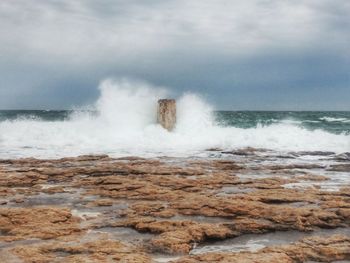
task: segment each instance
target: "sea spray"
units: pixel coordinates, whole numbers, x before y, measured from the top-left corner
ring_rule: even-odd
[[[276,120],[245,128],[234,125],[224,125],[216,120],[213,107],[198,95],[191,93],[185,93],[177,98],[177,124],[173,132],[168,132],[156,123],[156,114],[157,100],[166,97],[170,92],[163,88],[155,87],[149,84],[137,81],[121,80],[104,80],[99,87],[100,96],[96,103],[87,109],[73,111],[68,118],[56,120],[46,120],[38,118],[25,118],[7,119],[0,121],[0,158],[36,157],[47,158],[105,153],[114,156],[136,155],[141,156],[187,156],[205,153],[206,148],[219,148],[226,150],[248,147],[262,148],[283,151],[333,151],[339,153],[350,151],[350,136],[348,132],[332,133],[320,128],[308,129],[302,126],[300,121],[291,121],[287,119]]]
[[[111,80],[109,79],[102,82],[99,88],[101,94],[99,99],[97,101],[95,107],[99,114],[99,119],[106,122],[107,125],[111,125],[120,130],[136,130],[140,131],[149,125],[156,123],[156,117],[157,103],[158,99],[166,97],[168,93],[165,89],[157,87],[153,87],[146,83],[138,81],[120,80],[122,81]]]
[[[200,96],[192,93],[185,93],[178,101],[178,123],[176,131],[180,133],[192,133],[194,136],[194,133],[206,132],[206,130],[210,130],[214,125],[213,107],[209,104]]]

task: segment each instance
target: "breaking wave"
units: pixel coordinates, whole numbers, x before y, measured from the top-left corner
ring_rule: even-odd
[[[339,134],[333,134],[321,129],[308,130],[293,122],[285,121],[245,129],[231,126],[223,126],[216,123],[213,113],[213,108],[200,96],[190,93],[185,93],[177,99],[178,123],[173,133],[166,131],[156,123],[156,114],[157,100],[169,96],[169,92],[163,88],[154,87],[146,83],[124,80],[120,81],[106,80],[99,87],[101,95],[95,104],[91,106],[89,111],[75,110],[67,119],[58,121],[49,121],[39,120],[35,118],[8,120],[0,122],[0,158],[34,157],[49,158],[87,154],[97,154],[102,153],[117,156],[133,155],[142,156],[185,156],[199,154],[210,148],[233,149],[246,147],[263,148],[281,151],[333,151],[338,153],[350,151],[350,135],[345,133]]]
[[[327,117],[323,117],[319,119],[324,121],[331,122],[337,122],[350,123],[350,119],[344,118],[339,118]]]

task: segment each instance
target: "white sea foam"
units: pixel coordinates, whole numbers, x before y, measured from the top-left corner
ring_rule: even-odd
[[[299,125],[303,123],[303,122],[299,120],[286,119],[284,120],[278,120],[278,123],[286,124],[290,124],[294,125],[292,124]]]
[[[131,81],[119,81],[105,80],[99,87],[101,94],[93,109],[97,110],[98,114],[77,111],[66,121],[43,121],[35,119],[20,119],[0,122],[0,158],[8,158],[32,156],[46,158],[104,153],[114,156],[136,155],[141,156],[155,156],[159,155],[180,156],[186,156],[201,153],[206,149],[216,147],[224,149],[230,149],[248,147],[264,148],[285,151],[313,150],[324,151],[346,152],[350,151],[350,135],[343,134],[335,135],[322,130],[309,131],[291,122],[274,123],[268,126],[259,125],[255,128],[246,129],[231,127],[223,127],[215,124],[212,114],[213,108],[199,96],[189,93],[183,95],[177,99],[178,120],[175,132],[169,132],[165,130],[156,123],[156,107],[158,99],[166,97],[168,93],[165,89],[156,88],[143,83]]]
[[[319,119],[324,121],[331,122],[337,122],[350,123],[350,119],[344,118],[339,118],[327,117],[323,117]]]

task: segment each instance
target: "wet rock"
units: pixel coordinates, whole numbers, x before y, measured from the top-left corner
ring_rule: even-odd
[[[198,242],[202,242],[209,239],[223,239],[234,236],[237,234],[228,227],[222,224],[215,224],[201,223],[190,221],[167,221],[169,220],[159,221],[147,218],[142,221],[138,220],[138,219],[125,222],[121,224],[123,225],[131,227],[141,232],[148,232],[158,234],[160,234],[151,240],[151,249],[158,252],[175,253],[188,253],[192,248],[194,243]]]
[[[41,192],[49,194],[62,193],[66,192],[65,188],[62,186],[53,186],[51,187],[43,188],[41,191]]]
[[[335,156],[335,159],[341,161],[350,161],[350,152],[346,152],[346,153],[339,154]]]
[[[261,149],[249,147],[248,147],[240,149],[231,151],[222,151],[223,154],[229,154],[243,156],[247,156],[254,155],[258,153],[263,153],[269,151],[266,149]]]
[[[67,209],[62,209],[49,207],[45,208],[41,207],[40,208],[33,207],[31,208],[0,208],[0,231],[7,234],[4,236],[0,236],[0,241],[10,241],[30,238],[51,239],[68,235],[77,234],[82,231],[79,227],[79,219],[72,217],[71,212]]]
[[[331,165],[330,168],[326,169],[330,171],[345,172],[350,172],[350,164],[339,164],[337,165]]]
[[[87,206],[93,207],[98,206],[112,206],[114,202],[112,199],[99,199],[97,200],[96,200],[87,204]]]
[[[300,151],[296,152],[292,152],[290,153],[296,156],[330,156],[335,154],[335,152],[325,151]]]
[[[71,244],[59,243],[55,243],[46,245],[18,247],[11,250],[11,252],[25,262],[45,262],[49,263],[55,261],[60,257],[60,262],[110,262],[108,261],[117,262],[151,263],[151,258],[139,249],[122,243],[117,241],[105,240],[101,239],[96,241]]]
[[[24,198],[21,198],[19,197],[15,199],[14,198],[13,202],[18,203],[23,203],[24,202]]]
[[[288,165],[272,165],[265,168],[268,168],[270,170],[277,170],[294,169],[318,169],[325,168],[325,166],[324,165],[316,164],[292,164]]]
[[[260,262],[262,263],[267,262],[292,263],[313,261],[320,262],[329,262],[337,260],[350,260],[350,238],[343,236],[337,236],[327,237],[329,238],[317,237],[306,238],[294,244],[263,249],[257,252],[224,253],[210,253],[182,258],[174,262],[182,263],[213,262],[225,262],[236,263],[245,262],[249,263]]]
[[[162,99],[158,101],[157,121],[161,126],[169,131],[171,131],[175,128],[176,122],[176,101],[172,99]]]
[[[4,202],[0,209],[0,245],[7,248],[0,252],[33,262],[51,262],[57,257],[63,262],[106,262],[107,260],[139,262],[149,262],[155,253],[186,254],[197,244],[241,236],[248,234],[260,234],[277,231],[316,231],[320,228],[350,227],[350,193],[348,184],[343,184],[340,190],[330,192],[314,188],[299,188],[297,183],[323,184],[332,179],[318,174],[326,169],[323,164],[298,162],[297,157],[291,164],[289,160],[281,162],[273,161],[276,156],[269,156],[267,152],[246,149],[247,155],[238,156],[229,155],[222,159],[191,159],[171,158],[149,159],[134,157],[114,159],[107,156],[86,156],[53,160],[43,160],[29,159],[0,161],[0,197]],[[284,247],[282,251],[268,250],[258,253],[260,259],[272,260],[276,259],[296,261]],[[209,260],[230,260],[225,253],[204,255],[203,261]],[[256,260],[255,254],[250,253],[234,254],[236,260]],[[116,249],[108,251],[101,247],[104,244]],[[294,189],[285,189],[286,184],[296,184]],[[346,245],[347,240],[337,240],[337,244]],[[126,241],[124,232],[133,231]],[[319,242],[314,241],[310,247],[320,246]],[[194,256],[182,260],[198,260]],[[337,171],[331,171],[332,176],[337,175]],[[11,202],[21,198],[23,202]],[[270,158],[266,163],[264,158]]]

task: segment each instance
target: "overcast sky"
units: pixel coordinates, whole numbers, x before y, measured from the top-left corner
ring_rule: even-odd
[[[0,0],[0,109],[64,109],[93,102],[98,98],[98,83],[109,77],[119,78],[124,77],[146,81],[156,85],[169,87],[176,95],[189,90],[203,95],[219,109],[246,110],[350,110],[350,0],[151,0]]]

